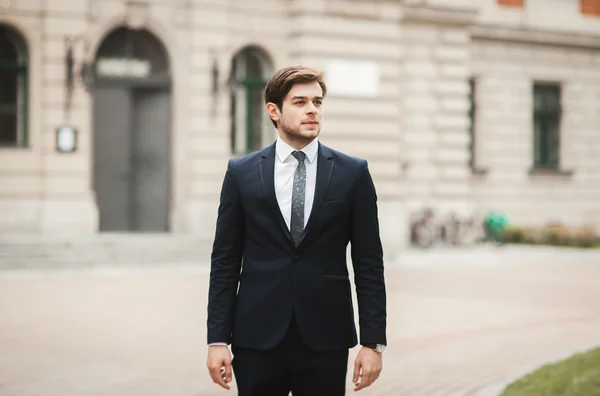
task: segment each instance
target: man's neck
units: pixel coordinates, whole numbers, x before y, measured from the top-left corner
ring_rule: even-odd
[[[283,133],[279,132],[279,135],[280,139],[291,147],[297,150],[300,150],[307,146],[315,140],[317,138],[307,139],[294,139]]]

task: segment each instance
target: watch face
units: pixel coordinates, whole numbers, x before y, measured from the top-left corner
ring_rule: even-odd
[[[379,353],[383,353],[383,352],[385,349],[385,345],[379,344],[378,344],[375,349],[375,351]]]

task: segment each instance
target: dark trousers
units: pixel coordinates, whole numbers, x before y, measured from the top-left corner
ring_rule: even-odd
[[[288,396],[291,390],[293,396],[341,396],[345,395],[348,358],[348,350],[329,352],[315,352],[307,348],[301,338],[296,321],[292,319],[290,326],[282,342],[272,349],[263,351],[237,347],[232,344],[233,360],[233,368],[238,388],[238,396]]]

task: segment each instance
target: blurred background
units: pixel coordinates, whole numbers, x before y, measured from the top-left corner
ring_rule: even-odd
[[[477,376],[476,386],[465,372],[435,371],[431,365],[415,366],[397,349],[397,373],[416,368],[411,384],[397,385],[389,368],[389,385],[372,394],[469,395],[526,367],[600,341],[598,297],[591,282],[600,275],[592,264],[600,264],[597,229],[600,225],[600,0],[0,0],[0,269],[0,350],[13,349],[13,355],[0,353],[0,395],[55,394],[31,389],[57,389],[56,394],[90,394],[97,377],[128,374],[131,366],[106,366],[111,359],[137,360],[160,342],[174,354],[171,361],[156,357],[163,374],[173,370],[188,381],[190,372],[205,382],[203,326],[207,271],[221,184],[228,159],[271,145],[277,135],[264,109],[263,88],[274,71],[288,65],[303,64],[323,71],[329,89],[320,141],[336,149],[368,160],[378,191],[381,233],[389,271],[391,301],[398,304],[397,344],[469,334],[498,316],[510,336],[524,335],[521,319],[532,318],[525,302],[548,304],[534,323],[544,323],[556,303],[573,309],[552,323],[592,326],[572,336],[568,345],[552,337],[515,360],[502,360],[502,370]],[[474,302],[491,293],[502,301],[503,306],[446,306],[470,292]],[[435,377],[460,378],[471,387],[429,388],[418,381]],[[101,359],[102,349],[139,342],[139,354]],[[167,382],[139,390],[133,375],[131,394],[175,394]],[[93,367],[91,355],[102,368],[85,374],[80,390],[69,379],[71,370]],[[193,381],[178,394],[218,395],[211,383],[199,391]],[[60,375],[49,369],[63,352],[72,358]],[[427,300],[406,300],[404,293],[420,285]],[[145,345],[127,329],[127,322],[139,331],[150,331]],[[494,269],[492,264],[519,265],[516,274]],[[130,269],[116,285],[114,263]],[[81,350],[73,346],[87,331],[96,331],[96,341],[81,339]],[[535,332],[519,341],[525,346],[543,339]],[[431,298],[446,287],[453,289],[437,305]],[[182,355],[191,352],[186,370],[176,371]],[[476,371],[488,357],[466,359]],[[117,386],[94,394],[129,394]],[[459,356],[469,350],[464,344],[448,355]],[[442,333],[427,339],[428,325]],[[67,267],[93,271],[56,271]],[[540,270],[540,265],[552,265],[555,271]],[[448,268],[462,268],[460,278]],[[504,350],[517,341],[508,337]],[[517,331],[505,323],[520,323]]]
[[[368,160],[377,185],[380,202],[382,232],[389,254],[410,242],[410,216],[421,216],[424,209],[432,210],[439,224],[454,215],[463,221],[484,216],[490,210],[503,212],[515,226],[540,227],[552,223],[571,227],[600,226],[600,137],[600,23],[597,0],[426,0],[196,1],[170,0],[135,1],[93,0],[80,1],[4,0],[0,6],[2,110],[0,136],[0,230],[4,233],[89,235],[101,232],[162,232],[194,235],[207,243],[211,240],[220,187],[227,159],[270,145],[277,135],[263,109],[262,90],[271,73],[288,64],[305,64],[324,71],[329,88],[322,142]]]

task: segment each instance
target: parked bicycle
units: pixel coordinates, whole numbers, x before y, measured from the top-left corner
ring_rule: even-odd
[[[427,208],[418,213],[413,215],[411,219],[410,230],[411,244],[424,248],[428,248],[432,246],[436,240],[437,234],[435,225],[433,211]]]

